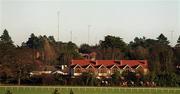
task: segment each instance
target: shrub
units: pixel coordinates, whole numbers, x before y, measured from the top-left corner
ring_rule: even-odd
[[[70,94],[74,94],[73,90],[71,88],[70,93]]]
[[[58,90],[56,89],[55,89],[52,94],[60,94]]]
[[[5,94],[11,94],[13,93],[9,90],[7,90]]]

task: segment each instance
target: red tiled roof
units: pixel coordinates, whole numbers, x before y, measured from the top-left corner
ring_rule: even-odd
[[[104,66],[108,66],[113,65],[115,64],[114,60],[96,60],[96,64],[98,65],[102,65],[103,63]]]
[[[79,64],[81,66],[89,65],[91,63],[89,61],[91,60],[72,60],[71,65],[74,65]]]
[[[142,65],[142,67],[147,68],[148,67],[147,60],[121,60],[121,65],[126,65],[126,64],[130,66],[131,67],[138,65]]]
[[[116,67],[120,68],[121,67],[117,66],[117,64],[112,65],[106,66],[107,68],[111,68]]]
[[[91,66],[91,64],[86,65],[82,66],[84,68],[89,68],[87,67]],[[93,67],[93,66],[92,65],[92,67]]]
[[[120,67],[127,65],[131,67],[135,66],[140,65],[145,68],[147,68],[148,67],[147,60],[97,60],[93,61],[89,60],[72,60],[71,65],[71,66],[74,65],[80,64],[78,65],[82,66],[86,66],[90,64],[95,67],[102,65],[107,66],[105,67],[112,66],[115,64]]]

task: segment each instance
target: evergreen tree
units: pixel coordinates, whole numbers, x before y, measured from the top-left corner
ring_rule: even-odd
[[[7,30],[5,29],[3,33],[0,37],[0,43],[1,47],[6,48],[10,48],[14,47],[13,42]]]
[[[170,43],[167,39],[167,37],[166,37],[162,34],[160,34],[157,38],[159,42],[159,43],[167,45]]]
[[[177,41],[177,44],[180,44],[180,35]]]
[[[180,48],[180,35],[177,41],[177,45],[176,43],[175,47]]]
[[[54,38],[54,36],[49,36],[48,39],[51,43],[55,43],[56,42]]]
[[[3,33],[0,38],[1,38],[1,41],[5,43],[13,43],[13,41],[12,41],[10,36],[9,35],[8,31],[5,29]]]
[[[13,65],[12,61],[13,63],[12,56],[13,58],[13,53],[15,46],[13,45],[13,41],[12,41],[10,36],[9,35],[8,31],[6,30],[5,29],[3,33],[0,37],[0,64],[2,67],[0,69],[0,79],[6,78],[3,80],[6,81],[10,78],[8,78],[11,74],[12,72],[10,67],[13,66],[12,63]],[[9,70],[8,72],[5,70]]]
[[[30,37],[26,43],[29,48],[38,49],[39,47],[40,46],[38,37],[36,36],[32,33],[30,36]]]
[[[91,49],[91,47],[87,44],[84,44],[80,45],[80,47],[79,52],[82,53],[88,54],[92,52]]]
[[[105,35],[105,39],[100,41],[100,46],[102,50],[103,48],[103,52],[104,56],[103,59],[119,59],[119,54],[117,53],[121,51],[119,50],[124,51],[125,50],[127,46],[125,42],[124,42],[122,38],[114,36],[107,35],[106,37]],[[110,51],[107,50],[112,50]],[[106,52],[107,51],[108,51],[108,53]],[[108,54],[109,52],[110,54]]]

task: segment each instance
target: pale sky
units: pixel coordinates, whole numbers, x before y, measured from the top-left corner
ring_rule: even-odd
[[[0,36],[5,28],[9,31],[9,32],[16,45],[28,40],[30,34],[34,33],[37,35],[53,35],[57,41],[58,24],[58,20],[57,12],[60,11],[60,40],[65,42],[70,41],[70,33],[72,30],[72,38],[74,43],[80,44],[88,42],[88,25],[91,25],[90,32],[90,44],[94,44],[103,39],[105,35],[109,35],[108,34],[121,37],[127,43],[131,41],[136,37],[140,37],[144,36],[148,38],[152,38],[155,39],[161,33],[168,37],[169,40],[175,44],[177,39],[180,34],[180,4],[179,0],[3,0],[0,3]],[[171,40],[171,31],[174,31],[173,40]]]

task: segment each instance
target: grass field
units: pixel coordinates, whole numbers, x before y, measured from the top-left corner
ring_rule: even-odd
[[[59,86],[61,87],[55,86],[57,87],[51,86],[0,86],[0,94],[5,94],[6,91],[9,90],[14,94],[52,94],[52,93],[56,88],[60,93],[61,94],[69,94],[71,89],[73,90],[74,94],[180,94],[180,88],[134,88],[112,87],[65,87]]]

